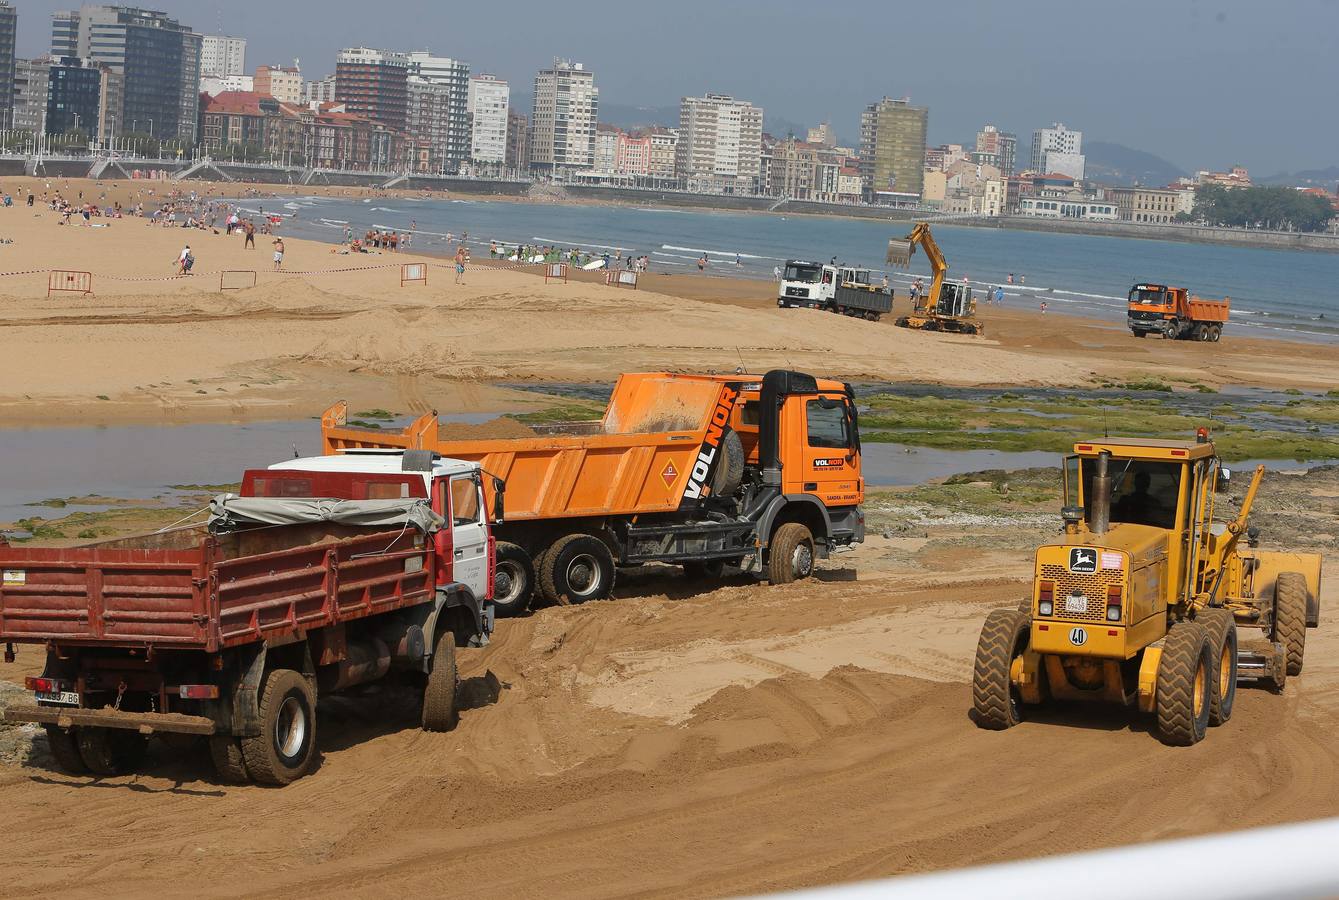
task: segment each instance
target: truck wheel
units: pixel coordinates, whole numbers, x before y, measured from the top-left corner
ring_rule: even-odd
[[[713,476],[711,497],[728,497],[734,494],[742,482],[745,463],[745,458],[740,435],[731,429],[725,429],[719,445],[721,456]]]
[[[286,785],[306,774],[315,759],[316,721],[315,717],[316,693],[310,682],[298,672],[290,669],[276,669],[269,673],[262,688],[259,703],[260,735],[242,738],[241,745],[246,768],[258,784]]]
[[[522,547],[510,542],[498,542],[496,546],[495,590],[494,603],[497,617],[508,617],[522,615],[530,605],[535,586],[535,566],[529,555]]]
[[[456,696],[458,684],[458,676],[456,664],[454,634],[447,628],[439,633],[432,659],[432,669],[427,678],[424,692],[421,722],[423,730],[431,732],[444,732],[452,730],[457,722]]]
[[[540,577],[545,596],[552,596],[557,603],[565,605],[608,598],[612,593],[616,571],[612,554],[602,540],[588,534],[573,534],[560,538],[544,556]]]
[[[1197,618],[1209,631],[1213,656],[1216,662],[1214,669],[1214,688],[1211,692],[1209,725],[1215,727],[1223,724],[1231,718],[1235,697],[1237,674],[1237,648],[1238,640],[1234,616],[1229,610],[1221,608],[1199,610]]]
[[[1294,572],[1283,572],[1278,575],[1275,584],[1273,627],[1272,641],[1284,644],[1287,658],[1287,675],[1292,676],[1300,674],[1303,668],[1306,634],[1306,618],[1309,595],[1305,578],[1302,574]]]
[[[230,784],[249,784],[250,777],[247,771],[241,744],[238,739],[230,735],[211,735],[208,742],[211,759],[221,780]]]
[[[80,727],[77,736],[80,757],[89,771],[98,776],[109,776],[123,774],[137,767],[143,760],[147,745],[147,736],[132,731],[99,727]]]
[[[1211,335],[1211,330],[1209,326],[1200,324],[1196,327],[1195,334],[1195,339],[1201,342],[1209,342]]]
[[[789,583],[807,578],[812,574],[814,566],[815,546],[811,531],[803,524],[791,522],[781,525],[773,534],[768,552],[767,569],[768,581],[773,585]]]
[[[1191,622],[1180,622],[1173,625],[1165,638],[1157,674],[1155,703],[1159,735],[1166,744],[1174,746],[1190,746],[1204,738],[1209,721],[1210,701],[1214,683],[1213,670],[1217,662],[1213,654],[1209,633],[1203,625]]]
[[[87,773],[88,769],[80,755],[78,737],[75,729],[65,729],[53,724],[48,724],[44,726],[50,751],[60,768],[69,774],[78,775]]]
[[[1180,336],[1180,329],[1179,322],[1175,319],[1170,319],[1163,322],[1163,334],[1165,339],[1174,340]]]
[[[1030,614],[1022,610],[999,609],[989,613],[982,628],[977,647],[973,675],[973,708],[977,727],[992,730],[1004,730],[1022,722],[1021,701],[1012,683],[1011,670],[1014,659],[1026,648],[1030,634]]]
[[[1211,342],[1217,342],[1220,340],[1222,329],[1221,325],[1215,325],[1211,327],[1211,334],[1210,338]]]

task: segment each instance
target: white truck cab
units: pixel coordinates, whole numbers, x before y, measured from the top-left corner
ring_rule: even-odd
[[[433,510],[445,518],[450,526],[439,535],[440,563],[443,577],[465,586],[480,603],[491,597],[490,512],[485,508],[481,466],[477,463],[442,457],[423,451],[380,450],[351,450],[328,456],[297,458],[272,465],[263,471],[274,475],[262,478],[254,471],[247,472],[243,483],[243,495],[279,497],[327,497],[356,500],[427,498]]]
[[[824,264],[799,260],[787,260],[778,289],[778,306],[782,308],[800,307],[825,308],[835,302],[838,286],[845,286],[868,290],[876,288],[874,271],[867,268],[844,265]]]

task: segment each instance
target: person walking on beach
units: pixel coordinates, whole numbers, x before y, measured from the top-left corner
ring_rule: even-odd
[[[458,247],[454,260],[455,262],[455,284],[461,285],[465,284],[464,279],[466,254],[463,245]]]
[[[1045,314],[1047,310],[1047,303],[1044,299],[1040,303],[1040,310],[1042,314]]]
[[[698,267],[700,272],[705,270],[706,267],[709,263],[708,255],[704,252],[697,262]]]
[[[178,275],[187,275],[190,267],[189,262],[191,258],[191,248],[187,243],[179,255],[177,262]]]
[[[781,281],[782,275],[782,270],[779,265],[774,267],[773,273],[774,275],[774,280]]]
[[[244,249],[255,249],[255,228],[254,224],[251,220],[247,220],[243,227],[245,237],[244,242]]]
[[[282,238],[277,238],[272,242],[274,247],[273,261],[274,271],[279,271],[281,267],[284,255],[285,249],[284,243]]]
[[[1004,296],[1005,296],[1003,287],[997,285],[994,294],[994,301],[996,305],[1002,305],[1004,301]]]

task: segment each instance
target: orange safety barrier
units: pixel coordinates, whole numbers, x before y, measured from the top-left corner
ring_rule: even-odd
[[[48,290],[47,297],[49,298],[53,292],[67,292],[78,293],[85,296],[93,296],[92,279],[92,273],[85,271],[53,270],[49,273]]]
[[[412,283],[421,283],[427,286],[428,280],[427,269],[427,265],[422,263],[417,263],[413,264],[401,264],[401,286]]]
[[[253,270],[222,270],[220,274],[220,291],[235,290],[240,290],[256,286],[258,279],[257,272]]]

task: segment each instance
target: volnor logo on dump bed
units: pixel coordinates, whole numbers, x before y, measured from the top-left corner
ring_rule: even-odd
[[[724,385],[721,390],[703,441],[682,495],[685,501],[702,499],[706,491],[706,486],[719,460],[719,448],[739,393],[737,385]]]

